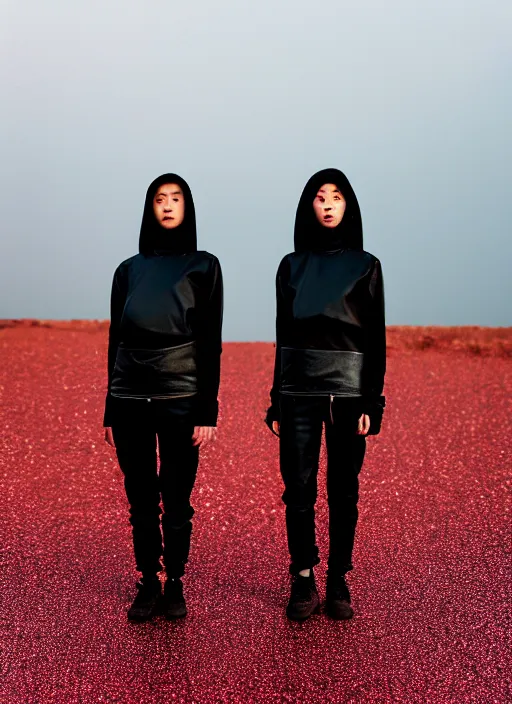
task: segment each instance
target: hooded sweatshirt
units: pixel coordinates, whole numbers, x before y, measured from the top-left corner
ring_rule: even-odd
[[[337,169],[326,169],[315,174],[306,184],[297,208],[294,237],[295,251],[285,256],[279,266],[276,278],[277,313],[276,318],[276,354],[273,386],[271,392],[271,404],[266,421],[280,420],[279,394],[359,398],[362,412],[374,412],[376,405],[384,406],[382,395],[386,363],[386,349],[383,281],[380,260],[363,249],[363,236],[360,210],[356,196],[345,175]],[[334,228],[326,228],[317,220],[312,204],[321,186],[327,183],[336,184],[346,200],[346,209],[340,224]]]
[[[114,397],[155,399],[195,396],[194,425],[216,426],[218,410],[217,396],[219,387],[223,301],[222,273],[218,259],[207,251],[197,251],[195,211],[191,192],[187,182],[173,173],[160,176],[148,187],[139,236],[139,253],[121,263],[115,272],[112,285],[108,357],[108,387],[103,426],[110,427],[116,418]],[[183,191],[185,204],[184,220],[178,227],[168,230],[160,226],[153,212],[153,200],[158,188],[167,183],[177,183]]]

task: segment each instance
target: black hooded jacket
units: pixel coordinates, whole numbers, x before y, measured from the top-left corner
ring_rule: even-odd
[[[110,427],[115,419],[115,397],[148,398],[196,397],[194,425],[216,426],[218,411],[217,395],[219,387],[223,301],[222,273],[218,259],[207,251],[197,251],[195,210],[191,192],[187,183],[176,174],[164,174],[154,181],[147,190],[139,241],[139,253],[121,263],[114,273],[111,297],[111,317],[108,354],[108,388],[103,426]],[[153,212],[153,200],[157,189],[165,183],[177,183],[183,191],[185,203],[184,221],[176,228],[168,230],[161,227]]]
[[[279,394],[359,398],[362,412],[370,414],[371,432],[378,432],[385,399],[382,395],[386,365],[386,349],[383,282],[381,266],[378,259],[363,249],[362,222],[357,198],[345,175],[337,169],[326,169],[315,174],[307,183],[300,199],[295,220],[295,251],[285,256],[279,266],[276,278],[277,313],[276,318],[276,353],[274,377],[267,423],[280,419]],[[336,184],[346,200],[346,208],[341,223],[335,228],[324,227],[317,219],[313,207],[313,201],[320,187],[328,182]]]

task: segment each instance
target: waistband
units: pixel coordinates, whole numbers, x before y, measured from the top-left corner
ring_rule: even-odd
[[[362,396],[362,374],[364,354],[360,352],[331,350],[309,349],[301,349],[286,347],[281,347],[281,361],[280,390],[281,394],[307,395]]]
[[[164,398],[193,395],[197,392],[196,342],[193,341],[182,345],[159,349],[136,349],[119,346],[117,352],[111,383],[110,392],[112,396],[127,397]]]

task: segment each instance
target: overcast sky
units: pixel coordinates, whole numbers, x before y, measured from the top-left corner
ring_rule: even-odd
[[[0,317],[107,318],[112,274],[118,263],[136,252],[145,191],[150,181],[163,172],[176,171],[190,183],[196,206],[199,246],[218,255],[225,275],[225,340],[272,340],[274,335],[274,276],[281,257],[292,249],[295,208],[306,180],[318,169],[332,166],[342,169],[351,181],[361,204],[366,248],[383,261],[388,324],[511,325],[512,196],[512,3],[508,0],[357,0],[258,0],[174,1],[112,0],[6,0],[0,9],[1,149],[1,190]]]

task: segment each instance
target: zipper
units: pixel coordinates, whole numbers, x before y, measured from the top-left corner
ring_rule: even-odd
[[[331,424],[333,425],[334,423],[332,406],[333,406],[334,395],[332,394],[330,394],[330,414]]]

